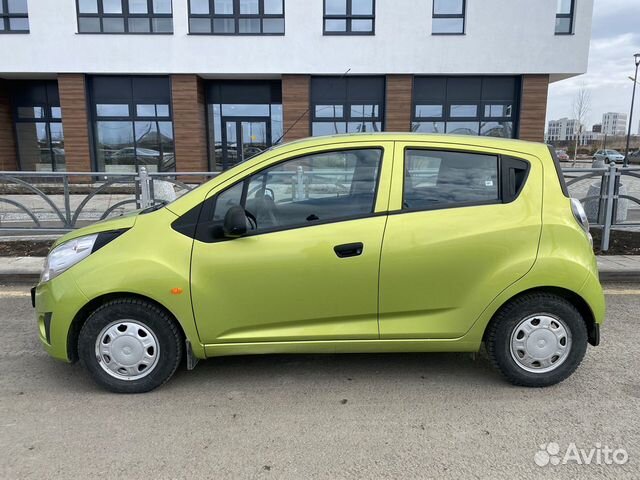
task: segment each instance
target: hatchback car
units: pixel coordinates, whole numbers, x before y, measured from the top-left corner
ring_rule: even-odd
[[[620,162],[624,160],[624,156],[619,152],[615,150],[607,149],[603,149],[605,150],[600,150],[596,151],[593,157],[593,160],[598,161],[604,161],[605,163],[616,162]]]
[[[491,138],[412,134],[361,134],[307,139],[275,147],[227,171],[171,203],[102,222],[68,233],[53,245],[34,296],[41,342],[53,357],[66,361],[80,360],[99,385],[116,392],[146,392],[168,381],[183,359],[190,370],[199,359],[227,355],[283,353],[398,352],[477,352],[484,343],[492,364],[513,384],[538,387],[554,384],[568,377],[583,359],[588,343],[597,346],[605,305],[584,211],[578,201],[569,198],[553,151],[543,144]]]

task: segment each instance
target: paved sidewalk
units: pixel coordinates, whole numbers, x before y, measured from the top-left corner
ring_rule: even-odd
[[[35,283],[39,278],[42,267],[44,261],[44,257],[0,257],[0,283]],[[600,279],[603,281],[619,281],[640,282],[640,255],[636,256],[598,256],[598,264],[600,272]]]

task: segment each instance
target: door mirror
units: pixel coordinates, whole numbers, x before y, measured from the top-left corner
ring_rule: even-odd
[[[247,216],[245,210],[240,206],[233,206],[226,212],[223,225],[223,229],[225,237],[234,238],[240,237],[247,233]]]

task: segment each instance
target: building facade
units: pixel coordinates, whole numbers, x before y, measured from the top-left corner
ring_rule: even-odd
[[[602,133],[608,136],[622,136],[627,134],[627,114],[623,113],[612,112],[608,112],[603,114],[602,119]]]
[[[559,142],[575,141],[578,132],[584,133],[585,129],[584,125],[580,124],[577,119],[562,118],[557,120],[549,120],[547,127],[547,132],[545,136],[545,142],[553,144]]]
[[[221,171],[279,142],[314,135],[349,132],[408,131],[504,136],[543,142],[548,84],[586,72],[593,0],[532,1],[525,0],[27,0],[0,0],[0,170],[130,171],[143,164],[151,170]]]

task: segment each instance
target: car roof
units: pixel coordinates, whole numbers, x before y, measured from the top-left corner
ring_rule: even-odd
[[[383,141],[418,142],[446,144],[468,146],[489,147],[522,152],[536,150],[541,147],[549,148],[542,143],[495,137],[465,135],[395,132],[377,132],[375,133],[357,133],[310,137],[292,141],[274,146],[269,150],[275,153],[279,150],[283,153],[288,150],[293,150],[306,147],[320,146],[327,143],[337,143]]]

